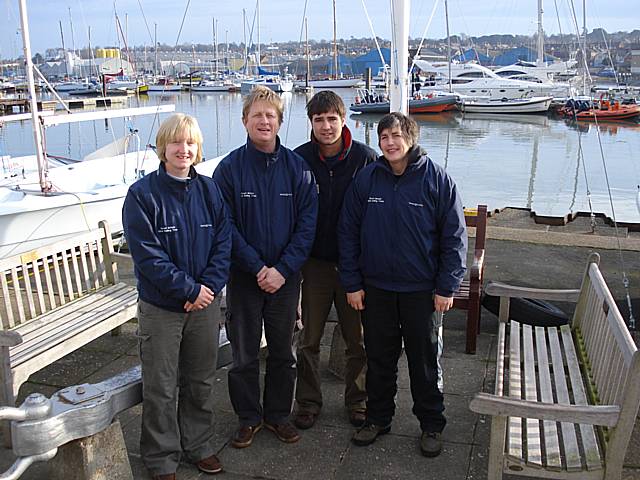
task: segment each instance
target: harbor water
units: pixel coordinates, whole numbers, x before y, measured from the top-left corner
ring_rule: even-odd
[[[455,180],[461,192],[465,206],[471,207],[484,202],[491,209],[510,207],[528,208],[540,216],[563,217],[573,213],[594,211],[612,218],[614,213],[618,222],[640,224],[640,215],[637,200],[640,181],[640,123],[581,124],[540,115],[519,115],[465,114],[453,113],[414,116],[420,128],[420,144],[427,150],[434,161],[445,167]],[[242,95],[238,93],[183,93],[129,97],[128,107],[174,103],[177,111],[193,115],[198,119],[204,134],[204,153],[207,160],[222,155],[244,143],[246,135],[241,119]],[[78,159],[121,136],[130,128],[139,129],[142,144],[154,143],[158,124],[167,114],[158,118],[151,116],[137,117],[131,120],[114,119],[63,125],[49,128],[46,134],[46,147],[49,154]],[[293,148],[309,139],[311,129],[304,110],[308,94],[284,93],[285,117],[279,134],[283,145]],[[0,155],[33,155],[33,140],[30,121],[6,123],[0,130]],[[376,128],[380,116],[347,114],[347,123],[355,139],[365,142],[378,151]],[[347,106],[354,101],[355,91],[350,89],[336,90],[343,98]]]

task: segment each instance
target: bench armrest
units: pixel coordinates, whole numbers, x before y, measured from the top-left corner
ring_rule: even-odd
[[[602,425],[610,427],[617,425],[620,414],[620,407],[613,405],[601,406],[583,405],[567,405],[538,402],[499,396],[487,393],[478,393],[470,403],[470,409],[477,413],[498,416],[508,416],[528,418],[595,425]]]
[[[23,342],[23,337],[18,332],[11,330],[7,330],[5,331],[0,331],[0,347],[12,347],[18,345]]]
[[[490,295],[502,297],[517,298],[531,298],[544,300],[557,301],[577,302],[580,291],[579,289],[545,289],[522,287],[510,285],[498,282],[489,282],[485,288],[485,292]]]

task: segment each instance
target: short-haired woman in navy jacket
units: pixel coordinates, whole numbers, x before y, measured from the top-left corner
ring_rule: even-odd
[[[403,342],[408,361],[414,413],[419,420],[422,432],[419,449],[426,456],[438,456],[442,448],[441,433],[446,423],[442,391],[438,390],[437,336],[432,335],[432,311],[444,312],[451,308],[454,294],[458,289],[464,275],[467,249],[464,215],[459,193],[451,177],[430,159],[418,144],[418,126],[411,118],[396,112],[381,118],[377,129],[382,156],[358,174],[346,195],[339,225],[340,275],[350,306],[362,312],[365,347],[368,359],[366,385],[368,395],[366,424],[353,436],[353,443],[363,446],[373,443],[379,435],[389,432],[394,413],[398,362]]]

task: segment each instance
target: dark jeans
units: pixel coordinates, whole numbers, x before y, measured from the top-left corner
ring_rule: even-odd
[[[296,378],[296,359],[292,343],[300,289],[300,273],[290,276],[282,287],[274,294],[269,294],[260,289],[255,276],[233,268],[227,288],[227,334],[232,346],[233,364],[228,376],[230,398],[241,425],[249,426],[259,424],[263,418],[267,423],[278,424],[287,421],[291,412]],[[268,351],[266,363],[265,385],[262,406],[260,401],[259,354],[263,323]]]
[[[433,326],[433,300],[431,292],[396,292],[379,289],[369,285],[365,287],[365,308],[363,315],[364,338],[368,365],[366,383],[368,397],[367,406],[367,418],[369,422],[381,426],[390,425],[395,411],[395,397],[397,390],[397,365],[401,352],[403,340],[408,362],[411,392],[414,403],[413,412],[419,420],[422,431],[433,432],[441,432],[445,426],[443,395],[438,388],[437,345],[437,337],[432,336]]]

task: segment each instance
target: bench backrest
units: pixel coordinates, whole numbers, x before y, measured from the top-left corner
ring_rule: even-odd
[[[478,208],[465,208],[464,210],[465,222],[467,227],[476,227],[476,232],[474,250],[481,250],[485,248],[486,231],[487,223],[487,205],[478,205]]]
[[[634,425],[640,399],[640,353],[610,292],[598,267],[599,257],[595,253],[590,259],[584,276],[580,294],[572,322],[572,326],[580,356],[588,362],[591,385],[587,385],[594,404],[617,405],[621,408],[620,418],[617,427],[610,432],[607,443],[607,457],[611,454],[624,454],[625,448]],[[612,445],[614,441],[620,445]]]
[[[117,267],[111,256],[113,252],[113,244],[107,222],[100,222],[100,228],[18,255],[0,259],[0,317],[2,330],[10,329],[22,323],[107,285],[118,283]]]

